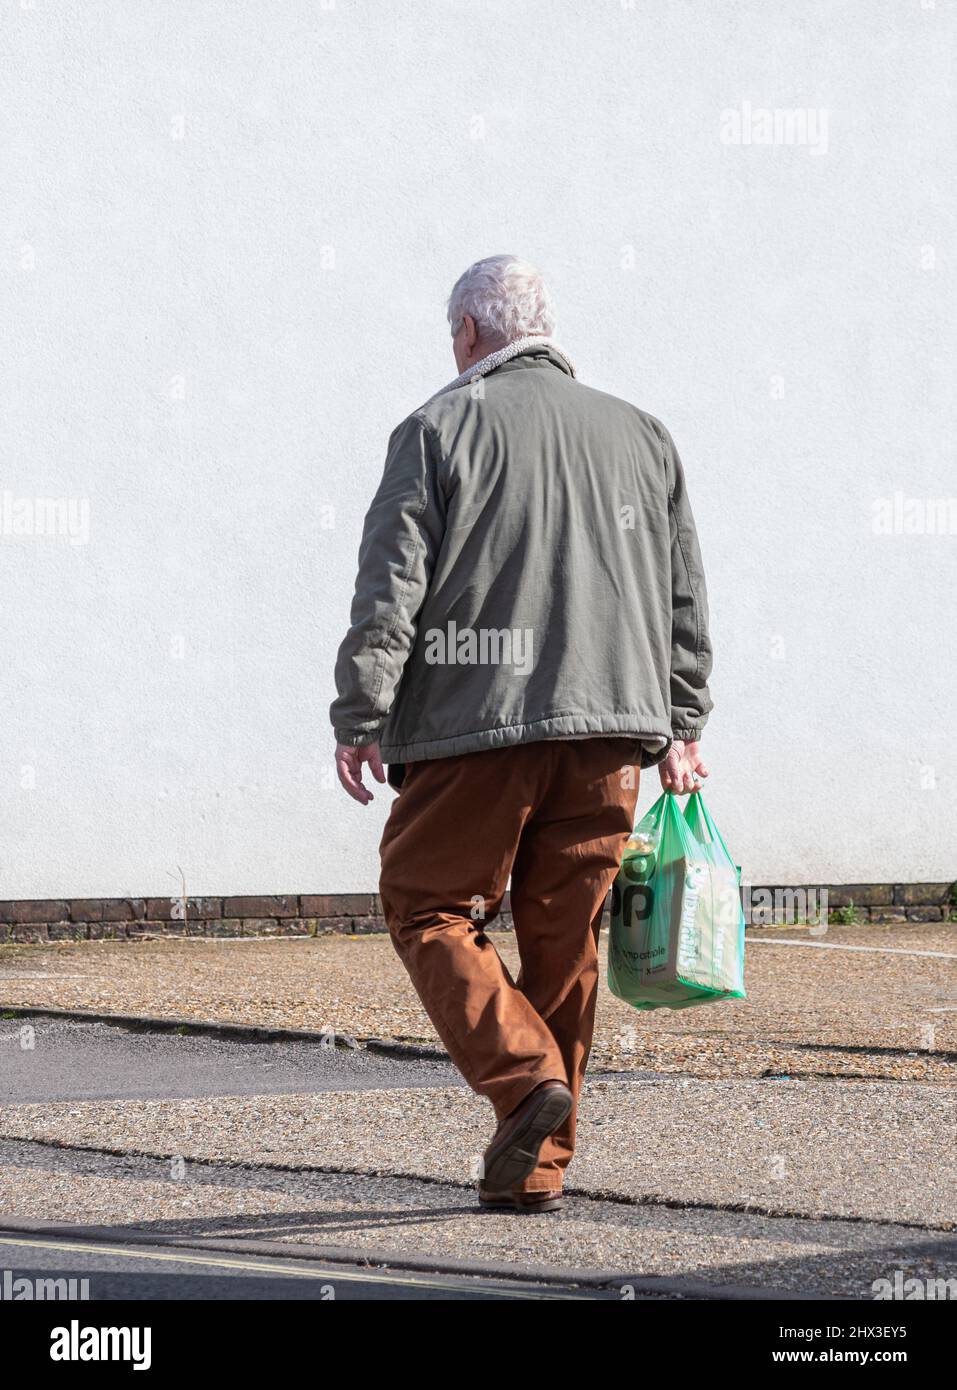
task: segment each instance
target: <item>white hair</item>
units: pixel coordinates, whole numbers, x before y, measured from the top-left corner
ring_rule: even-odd
[[[531,335],[550,336],[555,326],[554,304],[539,272],[530,264],[513,255],[500,254],[475,262],[456,281],[448,301],[448,315],[453,337],[460,330],[463,314],[471,314],[482,337],[507,344]]]

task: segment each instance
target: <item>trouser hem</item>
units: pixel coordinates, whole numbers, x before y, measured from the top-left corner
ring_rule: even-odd
[[[499,1124],[503,1123],[512,1112],[526,1100],[537,1087],[548,1081],[558,1081],[568,1088],[569,1082],[567,1075],[557,1075],[555,1069],[547,1070],[537,1073],[517,1082],[505,1092],[505,1100],[500,1099],[494,1105],[496,1117]]]

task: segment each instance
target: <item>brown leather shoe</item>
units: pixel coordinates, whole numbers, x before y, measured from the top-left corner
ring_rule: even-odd
[[[561,1190],[538,1191],[517,1191],[493,1192],[480,1185],[479,1190],[479,1205],[482,1210],[496,1211],[505,1210],[517,1211],[523,1214],[533,1214],[561,1209],[563,1201],[563,1194]]]
[[[499,1124],[494,1137],[484,1154],[482,1185],[487,1191],[499,1193],[512,1191],[535,1169],[543,1142],[560,1127],[572,1109],[573,1097],[568,1087],[560,1081],[550,1080],[538,1085],[513,1112]]]

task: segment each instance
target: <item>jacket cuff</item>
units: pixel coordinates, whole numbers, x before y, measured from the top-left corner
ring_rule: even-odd
[[[353,731],[335,728],[333,733],[337,743],[349,746],[364,746],[378,741],[380,729],[373,730]]]
[[[703,732],[702,728],[684,727],[686,728],[677,728],[672,730],[672,738],[680,740],[684,742],[699,741]]]

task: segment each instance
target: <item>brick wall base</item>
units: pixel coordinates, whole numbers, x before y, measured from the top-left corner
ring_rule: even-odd
[[[139,939],[158,936],[235,937],[316,936],[331,933],[362,934],[386,931],[379,898],[373,894],[113,899],[26,900],[0,902],[0,944],[64,940]],[[880,925],[911,922],[953,922],[957,928],[957,884],[943,883],[827,885],[830,921]],[[771,925],[795,920],[787,907],[759,907],[763,902],[794,903],[795,896],[806,892],[812,905],[825,886],[802,889],[751,886],[746,917],[752,925]],[[494,927],[511,929],[508,895]]]

